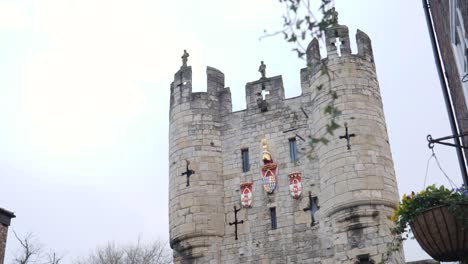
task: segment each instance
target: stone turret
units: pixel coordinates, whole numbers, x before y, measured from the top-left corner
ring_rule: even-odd
[[[170,181],[169,202],[170,214],[170,244],[176,253],[175,260],[186,263],[193,259],[207,255],[220,254],[216,250],[221,242],[221,238],[224,234],[224,212],[223,199],[224,195],[222,173],[222,152],[220,135],[221,121],[221,112],[230,111],[230,97],[229,89],[224,89],[224,74],[215,68],[207,68],[208,84],[207,92],[192,93],[192,76],[191,67],[183,67],[174,75],[174,81],[171,85],[171,98],[169,139],[170,145],[169,153]],[[187,170],[194,171],[192,175],[187,175]],[[227,96],[229,100],[223,100]]]
[[[174,77],[171,87],[170,128],[169,134],[170,190],[169,196],[170,237],[176,263],[345,263],[349,264],[379,262],[392,238],[390,231],[392,223],[389,219],[398,200],[398,192],[370,39],[366,34],[358,30],[356,37],[358,53],[352,54],[347,26],[338,25],[325,31],[326,58],[321,57],[318,40],[314,38],[307,48],[307,67],[301,70],[301,96],[286,99],[281,76],[268,77],[262,72],[261,79],[246,84],[246,110],[232,112],[230,89],[224,87],[224,74],[215,68],[207,67],[208,88],[206,92],[191,93],[191,68],[184,64]],[[262,139],[266,139],[276,168],[268,171],[262,160]],[[326,133],[332,118],[324,111],[331,108],[342,112],[334,120],[339,126],[332,134]],[[324,138],[328,140],[329,144],[317,144],[313,150],[309,149],[310,138]],[[387,263],[405,263],[401,252],[396,252]],[[241,191],[249,206],[241,202]]]
[[[327,57],[319,67],[325,67],[329,75],[316,72],[309,76],[311,97],[313,103],[312,118],[316,124],[312,137],[319,137],[326,134],[327,125],[330,121],[330,116],[322,114],[325,107],[330,105],[342,112],[335,121],[342,127],[334,132],[343,138],[327,136],[329,143],[318,145],[316,150],[319,166],[321,193],[321,215],[331,223],[330,233],[334,236],[333,246],[342,250],[336,253],[335,260],[366,254],[375,261],[380,259],[380,255],[386,250],[386,242],[391,242],[390,228],[392,224],[389,219],[398,200],[397,186],[383,109],[370,40],[366,34],[358,30],[356,35],[358,54],[351,54],[348,31],[347,26],[337,26],[326,31]],[[348,141],[345,137],[345,125],[349,128],[348,134],[355,134],[348,139],[350,146],[347,150]],[[397,258],[390,263],[399,263],[402,261]],[[336,51],[339,42],[341,52]],[[323,89],[317,89],[320,85]]]

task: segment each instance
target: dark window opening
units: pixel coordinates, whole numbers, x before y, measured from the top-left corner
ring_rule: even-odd
[[[309,192],[309,202],[306,208],[302,208],[304,212],[309,211],[311,219],[311,223],[310,225],[311,227],[318,223],[318,222],[315,218],[315,214],[319,209],[318,202],[318,198],[316,197],[312,197],[312,195],[310,191]]]
[[[293,160],[293,162],[298,160],[297,147],[297,143],[296,138],[290,138],[289,140],[290,156],[292,162]]]
[[[241,150],[242,162],[242,166],[243,172],[246,172],[250,170],[249,157],[249,153],[248,149],[243,149]]]
[[[313,225],[317,223],[317,219],[315,217],[315,213],[317,212],[319,208],[318,203],[318,199],[317,197],[313,197],[312,200],[311,210],[312,224]]]
[[[358,262],[357,260],[356,264],[374,264],[375,262],[371,259],[370,258],[369,254],[364,254],[362,255],[358,255],[357,258]]]
[[[273,208],[270,208],[271,224],[271,229],[277,229],[276,212],[276,207],[272,207]]]

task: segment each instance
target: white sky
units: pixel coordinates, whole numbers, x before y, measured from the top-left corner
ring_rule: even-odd
[[[0,0],[0,206],[15,212],[18,217],[12,221],[12,228],[21,233],[33,231],[45,246],[67,254],[67,263],[92,248],[109,240],[125,242],[134,241],[140,234],[146,241],[155,237],[168,240],[167,196],[168,180],[168,126],[169,86],[181,63],[180,57],[184,48],[190,53],[189,62],[194,72],[194,91],[205,90],[207,64],[220,69],[226,74],[226,85],[232,88],[234,109],[244,109],[244,88],[246,82],[258,79],[258,66],[261,59],[267,64],[267,76],[283,75],[287,97],[299,94],[299,70],[304,66],[281,36],[258,40],[264,29],[278,30],[282,23],[280,6],[277,0],[198,1],[104,0]],[[427,160],[431,153],[427,147],[426,134],[439,137],[451,134],[435,68],[422,7],[419,1],[337,0],[340,23],[348,25],[352,35],[359,28],[368,34],[372,40],[400,193],[420,190],[423,186]],[[436,145],[436,153],[447,172],[457,183],[461,183],[454,149]],[[407,260],[428,258],[414,240],[405,245]],[[427,182],[448,184],[432,161]],[[11,257],[17,245],[10,232],[7,260]]]

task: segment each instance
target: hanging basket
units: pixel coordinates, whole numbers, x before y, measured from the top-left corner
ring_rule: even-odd
[[[415,238],[423,249],[433,258],[438,261],[455,261],[468,260],[468,204],[460,204],[457,210],[462,214],[458,215],[455,215],[449,211],[447,206],[436,207],[427,210],[416,216],[414,220],[410,225]]]

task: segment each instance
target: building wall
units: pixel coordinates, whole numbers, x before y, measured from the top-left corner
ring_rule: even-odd
[[[468,132],[468,111],[462,86],[453,51],[451,42],[450,17],[449,0],[431,0],[431,9],[435,29],[445,70],[452,99],[453,108],[455,109],[455,117],[459,126],[459,130],[462,132]],[[462,14],[464,21],[465,32],[468,32],[468,1],[459,1],[462,5]],[[464,145],[468,147],[468,137],[464,137],[462,140]],[[468,158],[468,150],[465,150],[465,154]]]
[[[302,96],[286,99],[281,76],[260,79],[246,85],[247,110],[232,112],[229,89],[224,89],[224,74],[212,68],[208,68],[208,88],[206,93],[191,93],[191,67],[181,67],[171,86],[170,141],[170,234],[175,263],[356,263],[358,256],[367,255],[377,263],[387,250],[387,243],[391,241],[390,228],[392,224],[389,219],[398,200],[397,188],[370,40],[362,31],[356,34],[358,54],[351,54],[350,43],[347,26],[339,26],[327,31],[327,58],[321,59],[317,40],[312,42],[307,51],[309,66],[301,71]],[[277,187],[273,194],[267,194],[263,189],[263,180],[260,172],[262,148],[260,141],[266,138],[273,160],[278,164]],[[330,118],[323,110],[332,103],[343,113],[335,120],[341,127],[328,137],[329,143],[317,145],[312,152],[309,145],[310,137],[319,137],[325,134]],[[238,225],[238,240],[235,239],[235,226],[227,224],[234,221],[234,206],[240,208],[240,184],[244,182],[253,182],[253,200],[251,208],[242,208],[236,216],[245,222]],[[297,200],[290,196],[288,174],[297,171],[302,173],[302,196]],[[317,197],[320,208],[316,214],[317,223],[311,226],[311,212],[303,210],[309,205],[309,193]],[[271,93],[265,97],[269,110],[262,113],[257,104],[258,94],[263,89]],[[180,175],[186,170],[184,159],[190,159],[195,174],[190,179],[190,186],[186,186],[186,178]],[[291,161],[288,140],[295,137],[298,144],[299,160]],[[241,149],[249,148],[250,170],[244,173],[242,169]],[[344,134],[345,121],[355,137],[351,138],[351,149],[347,150],[346,141],[337,136]],[[270,207],[276,207],[277,229],[271,230]],[[391,263],[405,263],[400,251],[393,256]],[[338,36],[343,44],[339,53],[333,43]],[[331,77],[321,72],[325,64]]]
[[[8,230],[8,226],[3,224],[0,224],[0,264],[2,264],[4,263],[5,251],[7,238]]]
[[[15,216],[12,212],[6,210],[0,207],[0,264],[4,264],[5,251],[7,239],[8,232],[8,228],[10,224],[12,218],[16,217]]]

